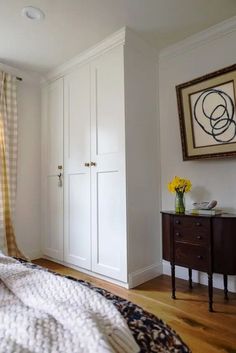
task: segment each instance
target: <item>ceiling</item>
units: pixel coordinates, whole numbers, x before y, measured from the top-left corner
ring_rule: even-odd
[[[126,25],[135,30],[157,48],[162,48],[176,42],[219,22],[236,15],[236,0],[230,0],[29,0],[0,0],[0,62],[23,69],[44,73],[56,66],[63,63],[122,27]],[[28,5],[37,6],[45,12],[47,18],[42,22],[33,22],[21,16],[21,8]]]

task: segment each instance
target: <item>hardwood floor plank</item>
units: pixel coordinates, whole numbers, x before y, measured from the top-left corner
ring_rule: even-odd
[[[208,298],[207,287],[199,284],[194,284],[193,290],[188,290],[188,282],[180,279],[176,279],[177,291],[177,300],[171,299],[171,281],[169,276],[160,276],[133,289],[129,290],[75,270],[48,260],[40,259],[34,262],[53,271],[87,281],[94,285],[105,289],[115,294],[133,302],[148,311],[156,315],[172,327],[181,337],[192,350],[193,353],[236,353],[236,293],[229,293],[229,301],[224,301],[224,294],[222,290],[214,289],[214,306],[215,312],[211,313],[208,312]]]

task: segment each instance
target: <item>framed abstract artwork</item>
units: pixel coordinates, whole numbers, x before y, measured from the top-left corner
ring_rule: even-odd
[[[176,88],[179,116],[183,156],[183,160],[189,160],[207,158],[218,158],[236,156],[236,98],[235,94],[236,84],[236,64],[233,65],[177,86]]]

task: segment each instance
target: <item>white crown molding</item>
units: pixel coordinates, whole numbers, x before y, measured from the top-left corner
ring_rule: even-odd
[[[27,72],[23,70],[4,64],[0,62],[0,70],[4,71],[17,77],[21,77],[24,83],[25,82],[33,84],[40,84],[41,79],[41,75],[35,72]]]
[[[101,41],[97,44],[68,61],[49,72],[41,81],[41,84],[45,84],[47,81],[54,80],[61,77],[70,72],[77,66],[90,60],[100,55],[114,47],[125,43],[126,27],[124,27],[114,33],[110,36]]]
[[[191,50],[209,42],[218,39],[235,31],[236,31],[236,16],[231,18],[220,23],[210,27],[207,29],[197,33],[187,38],[161,50],[159,54],[160,59],[170,59],[187,51]]]

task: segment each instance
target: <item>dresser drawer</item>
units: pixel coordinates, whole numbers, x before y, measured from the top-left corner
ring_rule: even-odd
[[[205,246],[209,244],[209,234],[208,234],[204,232],[200,232],[197,230],[176,229],[175,229],[174,232],[174,241],[177,242],[182,242],[190,244],[200,245]]]
[[[209,244],[210,230],[210,219],[209,219],[202,217],[183,217],[175,216],[174,219],[174,237],[175,241],[181,241],[193,244],[201,245]]]
[[[206,247],[195,245],[191,245],[183,243],[176,242],[174,245],[175,249],[175,264],[197,270],[207,272],[209,268],[209,255],[208,250]]]

